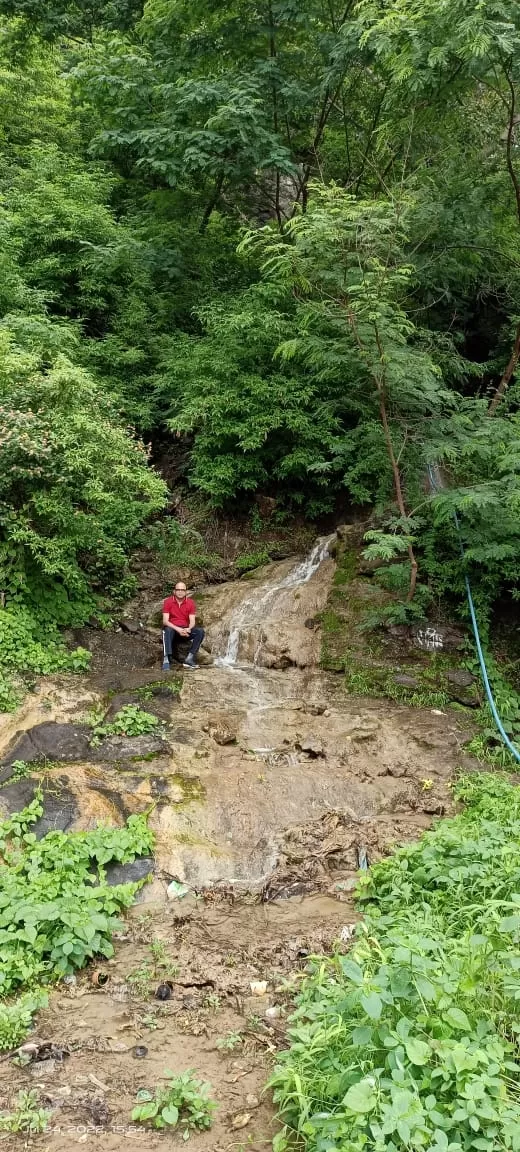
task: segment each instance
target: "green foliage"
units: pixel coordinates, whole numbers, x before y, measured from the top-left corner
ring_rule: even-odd
[[[15,781],[24,778],[30,774],[31,770],[31,765],[22,760],[16,760],[11,763],[10,770],[9,781]]]
[[[218,563],[219,557],[208,553],[201,533],[194,528],[183,525],[171,517],[148,525],[143,529],[140,539],[143,547],[150,550],[156,557],[159,566],[164,576],[168,575],[172,567],[179,566],[203,569],[207,569]]]
[[[188,1139],[192,1130],[203,1131],[211,1127],[213,1113],[217,1105],[208,1098],[211,1088],[209,1084],[197,1080],[191,1071],[187,1070],[176,1077],[173,1072],[166,1071],[164,1076],[168,1078],[165,1085],[157,1088],[154,1094],[146,1090],[140,1090],[138,1096],[139,1102],[132,1112],[132,1120],[147,1124],[156,1129],[174,1129],[178,1127],[182,1133],[184,1141]]]
[[[63,37],[75,39],[79,37],[92,37],[98,28],[119,29],[131,28],[142,14],[142,0],[111,0],[93,5],[90,0],[0,0],[0,14],[20,18],[27,23],[27,35],[36,26],[43,37],[50,40]]]
[[[486,699],[476,716],[481,730],[467,743],[467,751],[479,760],[496,768],[518,772],[518,763],[505,744],[496,726],[489,704]],[[503,670],[490,654],[486,654],[486,664],[491,689],[504,730],[514,745],[520,750],[520,698],[516,690],[507,679],[507,666]],[[468,666],[475,675],[480,675],[480,668],[477,658],[467,661]]]
[[[33,1089],[28,1091],[22,1090],[17,1095],[15,1111],[11,1112],[0,1111],[0,1131],[15,1133],[41,1133],[46,1131],[52,1112],[39,1106],[38,1095],[37,1091]]]
[[[47,996],[42,990],[25,993],[14,1002],[10,1004],[0,1004],[0,1051],[12,1050],[19,1046],[25,1038],[31,1027],[34,1014],[39,1010],[46,1007],[48,1002]]]
[[[0,0],[0,415],[0,569],[6,609],[31,611],[35,641],[43,623],[76,626],[132,592],[129,555],[150,541],[162,566],[213,567],[200,540],[170,517],[163,527],[156,518],[168,495],[150,466],[150,453],[179,487],[192,486],[214,507],[248,513],[254,493],[277,495],[280,515],[301,510],[310,517],[352,504],[376,505],[378,537],[368,542],[369,554],[419,564],[421,588],[409,607],[403,594],[394,619],[417,620],[425,604],[424,586],[461,606],[464,571],[452,522],[455,510],[461,521],[480,611],[488,619],[495,599],[518,594],[520,565],[518,526],[518,391],[512,354],[520,313],[520,204],[517,149],[519,92],[520,14],[516,0],[402,0],[341,5],[335,0],[211,2],[111,0]],[[431,460],[442,464],[447,491],[431,496],[424,473]],[[497,413],[488,419],[488,402],[508,363],[513,365]],[[12,709],[18,685],[1,680],[0,706]],[[32,667],[20,649],[19,667]]]
[[[106,865],[113,861],[126,863],[151,850],[153,839],[144,816],[131,816],[124,828],[101,828],[85,833],[50,832],[38,841],[31,828],[43,813],[41,795],[37,794],[33,802],[22,812],[12,816],[0,825],[0,852],[3,862],[0,877],[0,996],[12,995],[25,985],[35,985],[57,979],[83,966],[95,955],[112,956],[111,935],[118,928],[117,911],[130,905],[140,884],[132,883],[110,887],[106,881]],[[15,1018],[19,1005],[13,1008]],[[26,1013],[26,1001],[21,1006]]]
[[[520,926],[518,884],[520,877],[520,798],[517,790],[501,778],[481,775],[461,779],[455,795],[467,805],[462,815],[441,822],[418,843],[401,848],[391,858],[375,865],[360,881],[358,892],[365,914],[350,954],[315,960],[301,991],[290,1031],[291,1048],[282,1055],[271,1081],[285,1127],[273,1146],[281,1150],[291,1147],[290,1137],[297,1134],[303,1148],[318,1152],[341,1145],[354,1150],[401,1152],[411,1147],[490,1152],[496,1147],[518,1150],[520,1111],[516,1082],[518,1075],[516,1035],[518,980],[516,947]]]
[[[114,735],[121,735],[127,737],[131,737],[151,733],[157,730],[160,722],[156,716],[147,712],[134,704],[127,704],[121,709],[110,723],[95,723],[90,743],[94,746],[99,746],[104,738]]]
[[[217,1040],[216,1045],[219,1051],[226,1053],[233,1052],[243,1044],[243,1037],[242,1033],[235,1031],[229,1031],[226,1035],[218,1039]]]
[[[270,558],[268,549],[264,547],[252,551],[239,554],[235,561],[235,567],[239,573],[244,573],[260,567],[268,562]]]

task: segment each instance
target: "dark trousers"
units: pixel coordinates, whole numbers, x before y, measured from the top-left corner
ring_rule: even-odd
[[[174,658],[178,659],[178,648],[179,644],[189,644],[189,654],[195,656],[197,653],[203,641],[205,634],[204,629],[200,627],[195,627],[192,629],[189,637],[183,637],[171,627],[165,627],[163,630],[163,651],[166,658]]]

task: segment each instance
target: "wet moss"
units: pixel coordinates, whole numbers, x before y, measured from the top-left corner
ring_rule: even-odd
[[[167,681],[161,679],[150,683],[136,689],[136,693],[142,700],[151,700],[157,695],[169,695],[173,697],[179,695],[182,688],[182,679],[171,679]]]
[[[343,586],[353,580],[356,574],[358,561],[356,551],[352,548],[347,547],[343,551],[339,551],[337,555],[337,564],[333,582],[333,586]]]
[[[164,751],[151,751],[149,753],[131,757],[130,760],[131,763],[146,763],[151,762],[157,759],[164,757]]]
[[[179,787],[183,794],[183,799],[180,803],[180,806],[191,803],[205,800],[206,796],[206,790],[200,779],[195,776],[187,776],[178,772],[167,778]]]
[[[179,844],[189,847],[204,849],[209,854],[214,857],[226,857],[226,851],[219,847],[212,841],[200,836],[191,833],[181,832],[174,835],[174,841]]]

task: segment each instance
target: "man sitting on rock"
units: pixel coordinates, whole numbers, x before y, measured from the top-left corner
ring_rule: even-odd
[[[165,599],[163,606],[163,660],[162,669],[167,672],[170,668],[170,659],[174,659],[188,669],[193,669],[197,667],[196,656],[204,638],[204,629],[195,626],[196,612],[195,602],[187,596],[186,584],[179,580],[174,587],[174,595]],[[180,660],[178,654],[178,644],[184,640],[190,640],[189,653],[184,660]]]

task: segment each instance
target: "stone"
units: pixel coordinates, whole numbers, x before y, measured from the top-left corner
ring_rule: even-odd
[[[30,1066],[29,1071],[33,1079],[47,1078],[55,1074],[57,1069],[57,1064],[56,1060],[49,1059],[51,1060],[37,1061]]]
[[[112,736],[102,741],[98,748],[88,748],[88,754],[84,759],[96,762],[116,762],[122,760],[144,759],[153,755],[167,754],[170,750],[169,744],[161,737],[150,734],[144,734],[132,737]]]
[[[79,815],[79,811],[73,794],[67,786],[68,781],[64,778],[54,778],[49,787],[43,786],[43,814],[30,829],[39,840],[49,832],[55,830],[66,831],[70,829]],[[5,806],[8,814],[21,811],[31,803],[36,793],[36,781],[31,778],[23,778],[3,787],[0,792],[0,809]]]
[[[315,703],[304,703],[304,711],[308,714],[317,716],[322,715],[327,713],[326,705],[323,703],[317,702]]]
[[[459,630],[451,626],[443,626],[423,625],[413,631],[412,640],[414,646],[428,652],[445,651],[458,651],[464,646],[465,640],[464,634]]]
[[[211,738],[219,745],[223,746],[235,743],[236,741],[236,733],[230,728],[222,724],[209,724],[207,731]]]
[[[154,859],[151,857],[138,857],[134,861],[126,863],[115,863],[106,865],[106,878],[108,886],[117,886],[117,885],[137,882],[142,880],[153,873],[154,869]]]
[[[398,778],[406,775],[407,770],[407,766],[401,762],[398,761],[391,763],[387,766],[386,772],[390,777]]]
[[[123,618],[119,622],[122,629],[126,632],[132,634],[136,634],[140,631],[142,626],[139,621]]]
[[[61,761],[65,762],[84,761],[91,759],[89,741],[92,731],[87,725],[58,723],[49,721],[38,725],[19,736],[3,762],[4,767],[10,766],[16,759],[31,763],[48,761],[52,762]]]
[[[445,805],[443,801],[433,795],[426,795],[426,797],[422,799],[421,806],[421,810],[428,815],[435,815],[440,816],[444,814],[445,810]]]
[[[446,678],[448,682],[458,687],[465,688],[472,686],[475,681],[475,677],[467,669],[461,668],[451,668],[446,673]]]
[[[203,730],[219,745],[225,746],[236,743],[239,721],[239,715],[231,710],[228,712],[223,711],[210,713],[207,721],[203,726]]]
[[[481,700],[475,684],[467,689],[454,687],[450,688],[450,699],[464,707],[476,709],[480,707]]]
[[[307,754],[312,758],[321,758],[325,756],[325,753],[322,741],[316,737],[311,735],[301,739],[296,745],[297,749]]]
[[[414,677],[406,674],[397,674],[399,675],[394,675],[393,679],[396,684],[415,690],[420,688],[420,684],[418,680]]]

